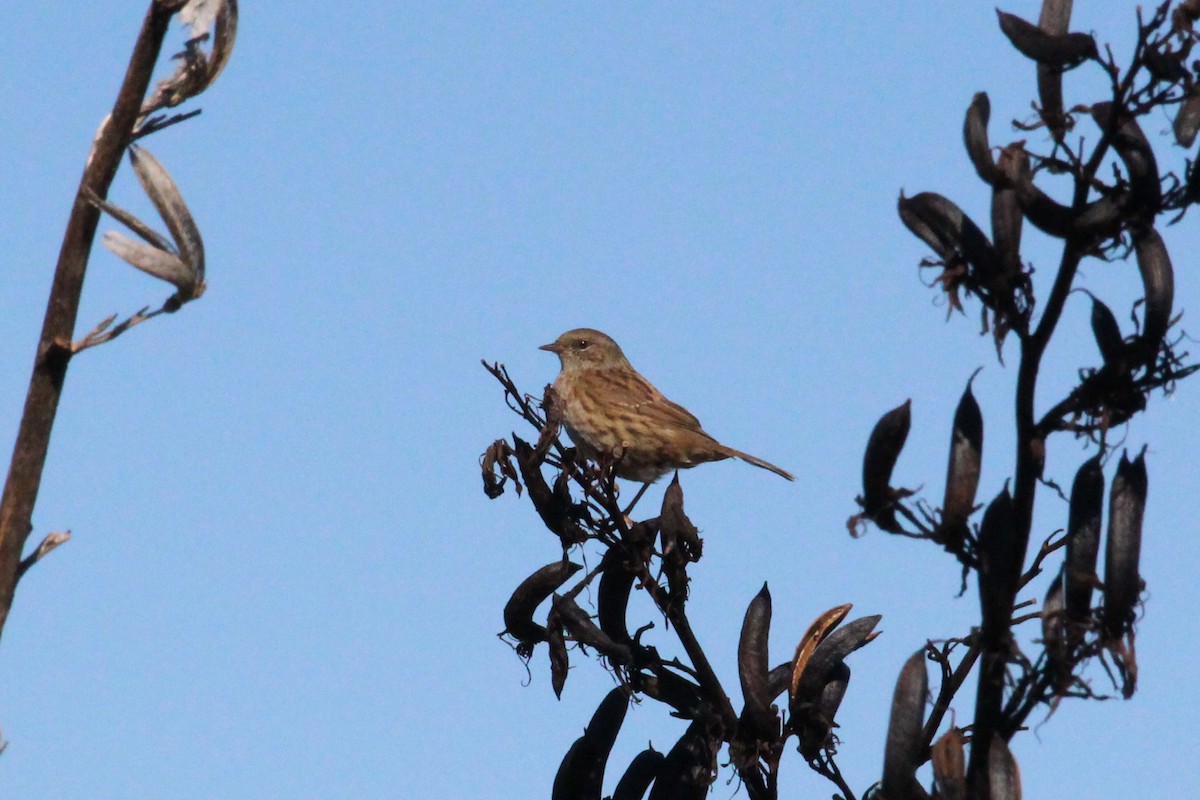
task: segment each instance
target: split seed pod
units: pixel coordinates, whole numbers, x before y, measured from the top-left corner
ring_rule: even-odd
[[[1136,612],[1136,604],[1143,585],[1139,570],[1143,518],[1148,487],[1148,481],[1143,450],[1134,461],[1129,461],[1124,453],[1111,486],[1105,570],[1104,609],[1104,631],[1109,639],[1118,639],[1131,628]]]
[[[995,735],[991,741],[988,757],[988,774],[990,793],[990,800],[1021,800],[1021,785],[1019,768],[1015,759],[1003,738]]]
[[[134,267],[177,287],[172,310],[179,305],[202,295],[206,287],[204,279],[205,270],[204,247],[198,228],[176,185],[164,167],[145,149],[131,144],[129,150],[130,160],[139,182],[170,232],[172,240],[168,240],[132,214],[94,195],[90,197],[91,202],[117,219],[147,243],[139,243],[116,231],[105,232],[102,241],[109,250]]]
[[[192,38],[186,43],[185,50],[175,56],[178,64],[174,73],[158,83],[153,94],[142,107],[144,112],[176,106],[206,90],[222,72],[231,55],[237,32],[237,0],[214,0],[210,2],[188,2],[180,11],[181,20],[191,28]],[[208,37],[213,27],[211,54],[207,54],[199,47]]]
[[[1105,481],[1101,465],[1101,458],[1098,453],[1080,467],[1073,481],[1070,498],[1064,570],[1065,607],[1068,620],[1074,625],[1081,625],[1089,619],[1093,587],[1097,584],[1096,567],[1099,544]]]
[[[916,777],[916,770],[923,761],[923,732],[924,710],[928,689],[928,678],[925,665],[925,651],[920,649],[909,658],[902,669],[895,689],[888,728],[882,780],[882,794],[889,798],[902,798],[921,797],[925,794]]]
[[[845,618],[852,608],[852,604],[844,604],[828,610],[814,620],[801,638],[789,667],[789,681],[785,686],[792,698],[796,695],[800,680],[817,647]],[[774,677],[774,669],[771,676]]]
[[[873,631],[881,619],[881,615],[873,615],[857,619],[835,630],[816,646],[803,669],[794,681],[790,696],[790,702],[793,715],[801,717],[807,707],[812,704],[836,668],[853,652],[874,640],[880,633]]]
[[[965,738],[960,728],[952,727],[931,745],[931,755],[934,777],[938,791],[937,796],[943,800],[966,800],[966,782],[964,748]]]
[[[944,526],[949,530],[958,530],[965,527],[966,521],[974,509],[976,494],[980,477],[983,428],[982,414],[971,390],[970,379],[955,410],[942,514]],[[960,536],[954,538],[961,540]]]
[[[553,784],[551,800],[592,800],[600,797],[606,763],[617,735],[625,717],[629,702],[622,688],[618,687],[609,692],[596,710],[583,735],[573,743],[560,765]]]

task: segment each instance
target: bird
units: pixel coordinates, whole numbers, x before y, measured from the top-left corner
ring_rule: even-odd
[[[602,332],[591,328],[577,328],[562,334],[554,342],[538,348],[558,355],[562,367],[552,386],[559,399],[559,414],[567,433],[581,455],[596,460],[606,456],[613,460],[616,477],[651,484],[666,473],[734,457],[793,481],[795,476],[771,463],[716,441],[688,410],[668,399],[633,367],[616,341]]]

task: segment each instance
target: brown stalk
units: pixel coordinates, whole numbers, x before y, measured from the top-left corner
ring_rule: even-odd
[[[72,350],[72,341],[85,273],[99,219],[99,210],[85,199],[88,191],[105,198],[139,115],[171,19],[180,2],[152,2],[146,14],[123,81],[111,113],[94,141],[75,197],[58,258],[42,330],[35,356],[31,380],[0,505],[0,635],[4,628],[18,582],[23,549],[32,528],[31,523],[54,422]]]

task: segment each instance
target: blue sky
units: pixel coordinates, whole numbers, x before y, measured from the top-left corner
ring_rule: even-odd
[[[927,639],[964,634],[978,611],[974,587],[958,599],[958,569],[934,547],[875,533],[853,541],[843,526],[859,490],[860,451],[877,416],[911,396],[914,426],[896,478],[940,497],[953,406],[972,371],[986,424],[981,497],[993,497],[1012,470],[1011,369],[998,364],[973,304],[952,319],[915,267],[926,253],[895,216],[898,191],[939,190],[985,221],[989,198],[961,150],[961,119],[975,90],[991,94],[993,143],[1013,140],[1006,121],[1030,116],[1034,70],[1000,37],[991,5],[932,3],[698,5],[243,3],[237,51],[195,120],[145,142],[178,182],[205,236],[210,291],[199,301],[81,356],[72,364],[34,521],[36,537],[69,527],[75,538],[26,575],[2,642],[0,794],[13,797],[157,798],[547,796],[558,761],[611,684],[599,668],[577,658],[561,703],[551,693],[544,650],[527,671],[496,636],[509,592],[558,548],[525,499],[483,497],[476,459],[489,443],[520,426],[478,360],[504,361],[522,389],[539,394],[558,364],[535,347],[580,324],[610,332],[639,369],[722,440],[797,473],[794,485],[734,461],[705,466],[683,476],[688,510],[705,538],[705,558],[693,571],[692,621],[728,686],[737,687],[733,653],[744,608],[765,579],[776,599],[771,660],[783,660],[814,616],[841,602],[883,617],[881,638],[852,657],[853,679],[841,715],[842,767],[858,791],[880,776],[887,707],[900,665]],[[1200,558],[1193,537],[1198,387],[1186,384],[1127,429],[1130,449],[1149,443],[1150,492],[1142,566],[1150,600],[1138,635],[1142,689],[1131,702],[1065,703],[1049,722],[1015,740],[1027,796],[1182,797],[1199,782],[1189,677],[1200,654],[1190,630]],[[90,140],[118,87],[143,11],[138,4],[17,4],[7,10],[0,62],[6,178],[0,184],[0,241],[8,278],[0,300],[0,425],[6,442],[14,435],[61,233]],[[162,302],[170,290],[96,248],[85,288],[78,335],[107,315]],[[1095,357],[1084,294],[1075,296],[1050,352],[1040,400],[1057,397]],[[606,788],[647,740],[667,749],[684,727],[648,702],[628,714]],[[1134,28],[1133,3],[1077,4],[1075,29],[1094,30],[1126,58]],[[1175,259],[1177,307],[1191,312],[1200,291],[1191,261],[1200,244],[1191,218],[1164,233]],[[1082,281],[1119,307],[1139,296],[1133,265],[1088,263]],[[827,796],[833,789],[788,753],[784,796]],[[1047,470],[1065,484],[1085,455],[1074,441],[1052,446]],[[109,197],[143,215],[150,212],[126,166]],[[1066,507],[1043,491],[1035,538],[1063,525]],[[1034,241],[1024,253],[1044,285],[1057,250]],[[1071,75],[1068,102],[1099,100],[1097,76]],[[1160,162],[1181,164],[1185,152],[1159,137]],[[1004,9],[1036,19],[1038,3],[1021,0]]]

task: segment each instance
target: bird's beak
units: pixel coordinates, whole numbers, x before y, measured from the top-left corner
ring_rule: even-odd
[[[538,349],[550,352],[557,354],[561,354],[562,347],[555,343],[551,343],[540,346]]]

